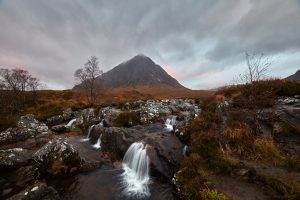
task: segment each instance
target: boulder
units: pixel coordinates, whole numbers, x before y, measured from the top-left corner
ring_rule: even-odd
[[[6,130],[0,133],[0,144],[14,143],[15,142],[22,141],[31,137],[39,137],[41,136],[50,134],[50,133],[47,126],[43,123],[36,120],[32,114],[27,114],[29,115],[22,116],[18,122],[17,123],[17,128],[9,128]]]
[[[39,182],[35,184],[27,187],[26,189],[15,195],[7,199],[10,200],[52,200],[57,200],[61,199],[57,191],[52,187],[43,182]]]
[[[184,158],[183,151],[184,146],[173,134],[161,132],[162,133],[147,133],[145,138],[143,140],[146,145],[147,143],[147,153],[149,157],[150,161],[150,169],[153,176],[159,177],[162,175],[167,178],[171,179],[176,171],[179,169],[180,163]]]
[[[64,119],[62,115],[57,115],[50,117],[46,119],[46,124],[51,125],[56,125],[61,123],[65,120]]]
[[[28,163],[28,162],[31,158],[32,154],[31,151],[25,149],[19,148],[13,148],[15,149],[0,150],[0,168],[5,168],[9,167],[10,168],[16,168],[24,165]]]
[[[57,138],[55,139],[50,141],[35,153],[33,157],[38,166],[39,170],[43,173],[47,172],[53,175],[57,175],[73,173],[74,172],[79,171],[80,167],[82,166],[83,162],[80,157],[77,150],[73,147],[73,145],[69,143],[68,139],[64,138]]]
[[[62,117],[64,121],[68,121],[72,119],[74,116],[74,114],[71,108],[68,108],[64,110],[63,111]]]
[[[58,133],[63,132],[69,131],[68,130],[68,128],[63,124],[59,124],[61,125],[56,125],[51,127],[51,130]]]

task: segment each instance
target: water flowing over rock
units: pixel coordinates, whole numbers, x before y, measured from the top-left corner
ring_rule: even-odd
[[[165,124],[167,132],[168,131],[173,131],[174,129],[175,124],[176,126],[176,120],[177,116],[171,116],[167,118]]]
[[[136,142],[131,145],[125,154],[123,161],[123,169],[124,171],[122,175],[122,182],[124,187],[124,191],[123,192],[127,195],[136,197],[141,198],[150,196],[150,191],[148,186],[150,182],[149,171],[149,159],[147,155],[147,146],[141,142]]]

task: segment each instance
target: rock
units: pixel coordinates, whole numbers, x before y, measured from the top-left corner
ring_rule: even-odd
[[[51,127],[51,130],[58,133],[63,132],[69,131],[68,130],[68,128],[63,124],[59,124],[61,125],[56,125]]]
[[[162,175],[170,180],[173,176],[175,172],[179,169],[180,163],[184,159],[183,150],[184,146],[178,139],[178,138],[171,134],[162,132],[160,133],[151,133],[146,134],[146,136],[143,140],[147,146],[147,153],[149,157],[150,161],[150,166],[152,176],[160,177]]]
[[[25,150],[27,149],[17,148],[13,148],[15,149],[0,150],[0,168],[5,168],[9,167],[12,168],[16,168],[24,165],[28,163],[28,162],[31,158],[32,154],[31,151]]]
[[[73,146],[73,145],[69,143],[67,139],[59,138],[50,141],[35,153],[33,158],[38,165],[39,170],[43,173],[47,172],[53,175],[56,175],[67,174],[75,172],[79,170],[83,163],[77,151]]]
[[[104,107],[106,108],[102,108],[99,112],[99,119],[103,119],[103,124],[105,127],[109,127],[113,126],[114,120],[118,117],[121,112],[122,114],[122,111],[121,110],[109,107]]]
[[[28,165],[29,166],[24,166],[19,168],[18,170],[14,171],[10,177],[10,181],[12,181],[13,182],[15,186],[20,187],[25,187],[29,185],[34,183],[36,180],[39,174],[38,172],[38,168],[36,166]]]
[[[63,110],[63,112],[62,116],[64,120],[64,121],[68,121],[72,119],[74,115],[73,116],[73,112],[71,108],[66,108],[68,109]]]
[[[244,176],[248,174],[249,173],[249,169],[237,169],[237,171],[236,169],[234,173],[238,176]]]
[[[92,108],[88,108],[81,111],[81,113],[82,117],[84,122],[86,122],[90,124],[93,124],[94,123],[96,119],[95,118],[94,109]]]
[[[46,124],[51,125],[56,125],[61,123],[65,120],[64,119],[62,115],[57,115],[47,118],[46,123]]]
[[[53,187],[49,186],[45,183],[41,182],[39,182],[35,184],[27,187],[26,189],[15,195],[7,199],[10,200],[52,200],[57,200],[61,199],[58,193]]]
[[[122,159],[125,153],[131,144],[136,141],[140,140],[143,136],[140,131],[134,129],[128,128],[124,128],[112,127],[106,128],[99,126],[94,126],[94,127],[91,132],[90,137],[90,141],[93,145],[94,144],[96,143],[100,135],[102,135],[101,140],[101,150],[104,151],[114,152],[115,156],[120,159]]]
[[[17,123],[17,128],[9,128],[6,130],[0,133],[0,144],[3,144],[12,143],[25,140],[31,137],[38,137],[50,134],[50,133],[47,126],[43,123],[36,120],[32,114],[27,114],[29,115],[22,116],[18,122]]]

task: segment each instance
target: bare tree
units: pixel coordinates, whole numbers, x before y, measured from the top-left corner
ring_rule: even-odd
[[[88,101],[90,104],[94,104],[96,99],[97,94],[95,82],[96,78],[97,77],[103,73],[99,68],[98,64],[99,66],[98,58],[94,56],[93,56],[85,63],[83,68],[80,68],[75,71],[74,76],[77,81],[77,82],[81,83],[84,88],[84,89],[86,92]]]
[[[244,84],[241,88],[241,94],[238,99],[238,104],[248,113],[251,118],[253,122],[253,129],[255,134],[258,134],[261,130],[259,121],[259,117],[263,110],[267,107],[271,107],[274,103],[274,95],[272,91],[267,87],[263,80],[265,80],[269,66],[272,64],[269,58],[264,56],[264,54],[253,54],[245,53],[246,58],[247,70],[239,76],[239,80]]]
[[[247,52],[246,51],[245,55],[247,66],[247,70],[242,74],[240,74],[240,79],[242,82],[243,83],[252,83],[257,82],[263,80],[266,76],[266,74],[271,63],[270,59],[263,54],[264,53],[258,54],[254,54],[256,53],[250,54]]]
[[[33,94],[36,95],[36,89],[37,91],[39,85],[39,81],[38,79],[33,77],[28,71],[21,69],[0,69],[0,84],[2,88],[2,89],[7,90],[7,94],[11,94],[13,95],[8,95],[6,96],[11,98],[7,102],[11,101],[9,102],[13,104],[13,108],[17,111],[20,107],[24,106],[26,100],[26,96],[25,91],[29,91],[30,90],[34,91]],[[36,101],[36,96],[34,98]]]

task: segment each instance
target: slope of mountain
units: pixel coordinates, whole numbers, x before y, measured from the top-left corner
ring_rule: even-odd
[[[300,70],[299,70],[294,74],[292,75],[287,77],[287,78],[285,79],[290,80],[300,81]]]
[[[97,83],[107,89],[126,88],[133,88],[143,86],[149,86],[153,87],[160,86],[167,86],[173,88],[180,88],[185,89],[177,80],[172,77],[160,66],[154,63],[150,58],[143,55],[138,55],[127,61],[120,64],[109,71],[96,78],[96,83]],[[81,89],[81,85],[77,85],[72,89]]]

